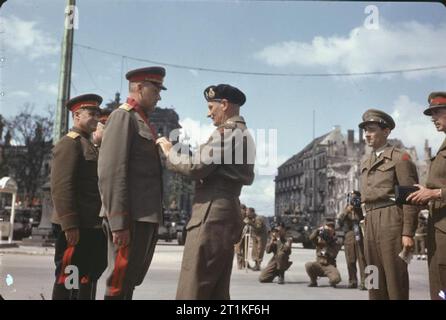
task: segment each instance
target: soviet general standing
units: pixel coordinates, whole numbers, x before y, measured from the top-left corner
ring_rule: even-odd
[[[155,143],[156,133],[149,120],[149,116],[155,109],[157,102],[161,99],[160,91],[166,89],[163,84],[166,69],[159,67],[149,67],[130,71],[125,75],[129,82],[129,96],[126,102],[111,113],[104,129],[98,165],[99,181],[99,187],[102,199],[102,205],[101,214],[104,218],[104,228],[108,238],[108,266],[105,299],[119,299],[128,300],[132,299],[134,288],[141,284],[150,266],[157,240],[158,227],[162,220],[162,177],[160,157]]]
[[[68,134],[61,138],[54,148],[51,175],[51,191],[54,208],[52,220],[58,227],[59,232],[56,242],[55,254],[56,278],[52,295],[53,300],[94,300],[96,296],[96,287],[97,281],[106,267],[107,248],[106,239],[101,227],[101,218],[99,217],[101,202],[98,186],[97,166],[98,162],[98,151],[92,142],[91,136],[96,128],[100,111],[99,106],[103,99],[95,94],[87,94],[73,98],[66,103],[67,108],[72,112],[73,122],[73,127]],[[78,283],[73,283],[66,277],[77,274],[72,267],[77,267]]]

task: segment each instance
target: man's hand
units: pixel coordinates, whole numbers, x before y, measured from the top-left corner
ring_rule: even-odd
[[[437,200],[441,198],[441,190],[439,189],[429,189],[421,185],[417,184],[414,185],[419,188],[419,190],[410,194],[407,198],[406,201],[416,205],[425,205],[431,200]]]
[[[414,241],[412,237],[406,236],[402,236],[402,244],[404,248],[411,250],[414,246]]]
[[[76,246],[79,241],[80,237],[78,228],[70,228],[72,229],[65,230],[65,235],[67,242],[68,246]]]
[[[124,247],[129,245],[130,239],[130,233],[129,229],[124,229],[126,230],[121,230],[113,232],[112,231],[113,239],[113,243],[118,246],[120,247]]]
[[[161,137],[156,140],[156,144],[160,146],[162,151],[166,157],[167,157],[172,147],[172,143],[166,138],[165,137]]]

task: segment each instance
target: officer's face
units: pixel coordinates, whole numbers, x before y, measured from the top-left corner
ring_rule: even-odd
[[[211,101],[209,102],[208,103],[208,112],[207,117],[211,118],[213,121],[214,126],[218,126],[224,123],[224,117],[223,102],[221,101]]]
[[[446,108],[440,108],[436,109],[433,109],[432,111],[431,120],[434,124],[437,130],[438,131],[442,132],[446,132]]]
[[[84,131],[88,133],[92,133],[96,130],[99,119],[100,114],[98,110],[85,108],[87,109],[81,109],[75,112],[75,125]]]
[[[141,83],[139,88],[140,94],[140,99],[139,104],[144,108],[146,112],[150,113],[154,111],[158,101],[161,100],[160,94],[161,88],[155,84],[149,81],[146,81]]]
[[[387,138],[390,133],[390,129],[386,128],[382,129],[378,124],[372,123],[373,124],[368,124],[364,126],[365,134],[365,139],[368,146],[375,150],[385,145],[387,141]]]

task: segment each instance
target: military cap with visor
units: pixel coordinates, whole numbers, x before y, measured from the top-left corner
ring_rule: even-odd
[[[126,79],[130,82],[150,82],[157,86],[162,90],[168,90],[163,84],[164,79],[166,72],[163,67],[154,66],[152,67],[141,68],[129,71],[126,75]]]
[[[429,106],[423,113],[426,115],[430,116],[432,115],[432,111],[441,108],[446,108],[446,92],[433,92],[429,95],[428,100]]]
[[[213,85],[209,86],[204,90],[204,94],[205,98],[208,102],[215,101],[219,101],[225,99],[234,104],[241,106],[246,102],[246,97],[244,93],[239,89],[230,85],[226,84],[221,84],[217,85]]]
[[[102,97],[96,94],[85,94],[83,95],[77,96],[67,101],[66,104],[67,109],[71,111],[71,112],[75,112],[81,109],[87,108],[92,109],[96,109],[100,110],[99,107],[103,100]]]
[[[393,130],[395,127],[395,123],[392,117],[388,114],[380,110],[374,109],[369,109],[363,114],[362,119],[364,121],[359,124],[359,128],[364,129],[367,124],[370,124],[375,123],[383,127],[390,128],[388,129]]]

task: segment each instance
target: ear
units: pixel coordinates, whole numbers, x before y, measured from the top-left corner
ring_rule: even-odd
[[[222,110],[225,111],[228,109],[229,105],[229,104],[228,100],[224,99],[221,101],[222,106]]]

